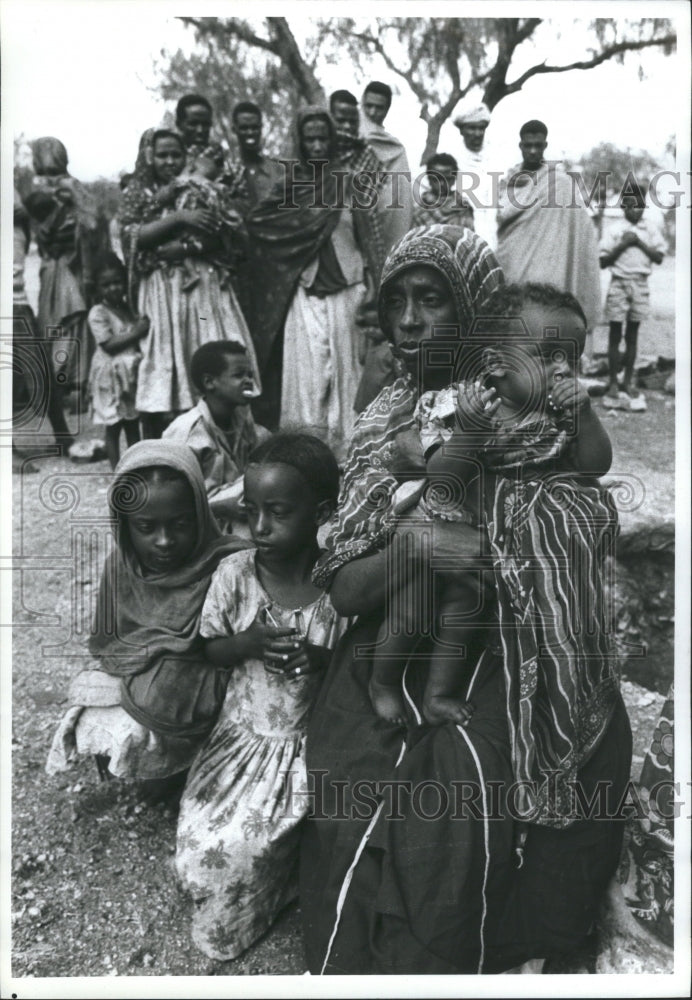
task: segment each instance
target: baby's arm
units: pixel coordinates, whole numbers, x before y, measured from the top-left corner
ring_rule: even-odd
[[[183,203],[187,186],[186,182],[176,178],[168,184],[159,188],[154,195],[154,199],[157,205],[161,207],[169,207],[175,205],[176,208],[182,208],[193,207]]]
[[[568,454],[571,467],[597,477],[603,476],[609,471],[612,460],[612,446],[608,435],[600,420],[592,408],[590,398],[586,390],[577,379],[564,379],[556,384],[552,391],[552,401],[555,407],[563,411],[572,421],[573,433]]]
[[[480,511],[481,467],[477,456],[493,425],[495,413],[501,404],[494,388],[483,389],[480,383],[461,383],[458,389],[454,428],[450,439],[433,452],[426,455],[426,468],[432,484],[437,479],[449,487],[451,479],[458,486],[464,507],[475,513]]]

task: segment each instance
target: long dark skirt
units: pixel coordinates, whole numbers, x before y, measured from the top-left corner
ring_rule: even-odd
[[[626,797],[631,768],[632,744],[631,728],[624,703],[618,698],[609,726],[595,751],[577,774],[583,802],[593,804],[593,815],[581,818],[564,829],[528,825],[523,866],[515,871],[496,941],[487,943],[487,971],[501,971],[533,958],[558,958],[570,955],[583,944],[595,925],[601,900],[619,864],[627,813]]]
[[[355,658],[356,645],[374,641],[378,625],[357,623],[341,641],[313,712],[307,738],[307,764],[316,788],[313,812],[304,835],[301,871],[301,899],[308,964],[312,973],[475,973],[483,969],[485,940],[499,920],[512,868],[512,823],[505,818],[502,795],[511,778],[501,661],[496,654],[484,653],[472,687],[473,719],[463,732],[451,723],[438,727],[417,726],[407,732],[376,717],[368,697],[369,661]],[[399,781],[397,802],[392,791],[371,786],[388,781]],[[415,676],[407,679],[411,688],[420,687]],[[373,807],[383,802],[378,814]],[[369,796],[370,808],[362,803]]]
[[[498,653],[485,650],[471,682],[469,698],[476,710],[465,730],[450,723],[436,728],[418,724],[406,731],[375,717],[368,694],[369,660],[356,655],[358,645],[374,641],[378,624],[358,622],[341,641],[312,714],[307,741],[307,764],[314,790],[301,856],[301,906],[308,967],[313,974],[414,974],[500,972],[528,959],[563,951],[566,938],[574,948],[590,928],[591,915],[616,864],[621,824],[577,824],[565,831],[539,830],[527,840],[524,866],[518,871],[514,852],[516,828],[506,809],[505,793],[512,783],[502,664]],[[546,833],[564,845],[558,867],[569,874],[554,888],[557,908],[570,910],[570,892],[577,900],[578,920],[551,941],[550,906],[533,932],[532,909],[540,904],[533,885],[546,861],[541,845]],[[600,871],[585,887],[573,875],[576,863],[588,871],[592,861]],[[419,700],[423,676],[406,677],[414,701]],[[611,728],[626,758],[625,741],[615,722]]]

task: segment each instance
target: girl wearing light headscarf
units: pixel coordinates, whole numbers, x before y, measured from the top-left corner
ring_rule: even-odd
[[[197,457],[187,446],[161,441],[143,441],[130,448],[118,463],[109,495],[110,513],[117,525],[116,545],[107,558],[103,570],[95,616],[88,645],[95,665],[77,675],[69,689],[70,706],[54,737],[47,765],[49,774],[64,770],[80,755],[95,755],[101,775],[133,779],[161,779],[185,772],[214,723],[224,695],[225,679],[206,662],[198,625],[212,574],[222,558],[249,545],[233,536],[222,536],[210,510]]]

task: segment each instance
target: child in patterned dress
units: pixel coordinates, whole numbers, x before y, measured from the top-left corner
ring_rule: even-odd
[[[259,445],[250,456],[245,473],[244,502],[255,547],[221,562],[213,578],[202,613],[201,630],[209,660],[231,671],[225,702],[218,722],[194,763],[181,801],[176,858],[178,875],[194,901],[192,932],[194,943],[208,956],[223,960],[234,959],[266,931],[282,907],[296,895],[299,835],[307,809],[304,743],[308,717],[333,648],[349,623],[337,615],[328,596],[311,582],[312,569],[320,553],[316,533],[335,510],[340,476],[335,458],[324,443],[306,434],[278,434]]]

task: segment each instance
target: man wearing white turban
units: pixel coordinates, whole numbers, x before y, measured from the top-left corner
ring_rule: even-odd
[[[463,106],[452,122],[459,129],[465,146],[457,157],[459,168],[458,189],[471,202],[474,213],[474,229],[494,250],[497,244],[496,215],[497,206],[496,201],[497,179],[493,182],[487,150],[483,149],[486,131],[491,119],[491,112],[484,103]]]

